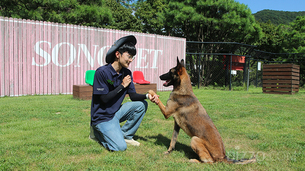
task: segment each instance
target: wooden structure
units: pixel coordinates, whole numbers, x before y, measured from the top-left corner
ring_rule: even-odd
[[[73,85],[73,97],[79,99],[86,100],[90,100],[92,99],[92,95],[93,87],[89,85]],[[134,84],[135,86],[136,92],[140,94],[145,94],[148,90],[152,90],[156,92],[157,92],[157,84],[145,84],[147,85]]]
[[[92,98],[93,87],[89,85],[73,85],[73,97],[78,99],[87,100],[91,100]]]
[[[263,93],[282,94],[294,94],[294,93],[299,91],[299,79],[300,67],[299,65],[291,64],[264,64],[263,67],[263,81],[262,79],[263,85]]]
[[[140,84],[134,84],[135,86],[136,92],[140,94],[146,94],[148,90],[152,90],[156,92],[157,92],[157,85],[153,83],[149,84],[142,84],[144,85]]]

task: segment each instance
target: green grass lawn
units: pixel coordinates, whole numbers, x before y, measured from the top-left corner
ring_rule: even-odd
[[[175,151],[168,155],[163,155],[169,145],[173,130],[173,118],[165,119],[157,106],[150,102],[148,110],[141,125],[134,138],[142,144],[138,147],[130,146],[123,152],[110,152],[106,150],[97,143],[88,139],[89,133],[90,109],[91,101],[73,99],[72,95],[54,95],[38,96],[6,97],[0,98],[0,170],[193,170],[305,170],[304,162],[305,158],[305,90],[293,95],[281,95],[263,94],[261,88],[252,88],[248,91],[230,91],[195,89],[194,92],[206,110],[221,134],[228,156],[235,159],[248,158],[255,154],[258,162],[253,164],[239,165],[221,163],[211,164],[200,164],[188,163],[189,159],[198,157],[190,148],[190,138],[181,129]],[[165,103],[171,92],[158,92],[161,100]]]

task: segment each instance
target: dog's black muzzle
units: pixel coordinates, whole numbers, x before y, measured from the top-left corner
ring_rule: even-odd
[[[171,79],[170,74],[171,73],[166,73],[158,77],[160,78],[160,79],[164,81],[165,79],[165,81]]]

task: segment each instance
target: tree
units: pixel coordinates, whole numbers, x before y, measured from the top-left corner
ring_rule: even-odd
[[[63,15],[65,20],[64,22],[67,23],[78,25],[82,25],[98,27],[106,27],[112,24],[113,24],[113,15],[111,11],[107,6],[106,2],[103,0],[78,0],[76,4],[75,8],[72,9],[66,12],[66,15]],[[60,6],[62,2],[59,2],[59,6]],[[56,14],[55,10],[52,14]],[[74,1],[76,0],[71,0]],[[59,14],[60,16],[60,11]]]
[[[289,55],[287,60],[288,60],[296,64],[300,65],[300,86],[304,86],[305,84],[305,61],[304,63],[305,57],[305,16],[299,16],[301,17],[297,17],[295,21],[294,21],[290,24],[290,28],[287,32],[285,40],[286,46],[286,52],[291,53],[298,53],[300,54],[295,54]]]
[[[165,18],[168,31],[175,35],[188,38],[187,40],[205,41],[206,42],[210,41],[217,42],[229,42],[233,41],[243,43],[252,43],[254,39],[260,38],[259,37],[261,30],[250,10],[248,7],[233,0],[183,0],[185,1],[177,0],[170,0],[167,8],[165,11]]]
[[[106,27],[113,23],[113,19],[111,10],[105,4],[104,0],[47,0],[34,0],[36,1],[28,0],[0,0],[0,8],[1,10],[0,15],[7,17],[19,18],[26,19],[64,23],[70,24],[91,26],[98,27]]]
[[[124,30],[129,31],[141,32],[141,23],[133,14],[133,9],[132,5],[128,5],[128,8],[127,8],[123,6],[115,0],[105,0],[106,2],[106,4],[112,12],[112,14],[114,22],[110,25],[105,28]],[[127,6],[127,4],[125,1],[125,6]]]
[[[255,19],[248,7],[233,0],[170,0],[164,14],[164,20],[166,34],[180,37],[184,37],[189,41],[210,42],[235,42],[251,44],[260,38],[261,34],[261,28],[255,21]],[[191,73],[192,81],[198,80],[197,74],[199,68],[201,71],[200,78],[200,82],[203,82],[204,86],[208,85],[211,83],[213,75],[212,69],[215,63],[220,63],[218,56],[205,55],[204,57],[196,58],[193,56],[188,56],[186,62],[187,60]],[[215,46],[205,47],[202,45],[197,45],[196,49],[198,49],[197,53],[215,52],[214,49],[223,50],[222,52],[228,52],[234,49],[224,49],[219,45]],[[196,67],[197,61],[200,60],[200,67]]]
[[[268,52],[277,53],[284,53],[285,51],[284,43],[287,26],[283,25],[276,26],[269,21],[270,22],[264,23],[259,23],[261,28],[262,28],[263,35],[258,41],[258,42],[254,44],[257,45],[257,49]]]
[[[138,2],[136,6],[136,10],[135,15],[137,19],[141,21],[141,28],[142,32],[146,33],[157,34],[165,34],[164,29],[164,22],[163,13],[166,7],[166,1],[164,0],[145,0],[147,1]]]
[[[27,0],[2,0],[0,3],[0,15],[7,17],[9,17],[53,22],[62,23],[106,28],[115,29],[125,30],[132,31],[141,31],[141,24],[135,17],[132,13],[133,13],[133,9],[131,3],[130,5],[131,0],[124,1],[120,0],[51,0],[37,0],[33,1]]]
[[[286,51],[292,53],[305,53],[305,16],[299,16],[290,24],[290,28],[287,33],[285,41],[286,41]]]

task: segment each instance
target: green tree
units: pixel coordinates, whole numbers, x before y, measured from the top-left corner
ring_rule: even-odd
[[[266,23],[259,23],[261,28],[262,28],[263,35],[258,41],[258,42],[254,44],[257,45],[257,49],[268,52],[277,53],[284,53],[285,51],[284,43],[287,27],[288,26],[283,25],[279,25],[279,26],[272,24],[270,21]]]
[[[261,30],[250,10],[248,7],[233,0],[182,0],[170,0],[167,8],[165,11],[166,28],[168,32],[178,36],[185,37],[189,40],[207,42],[211,41],[216,42],[231,42],[233,41],[243,43],[251,43],[260,36]]]
[[[235,42],[251,44],[258,40],[262,34],[260,26],[256,22],[254,17],[248,7],[233,0],[170,0],[164,14],[164,27],[168,35],[183,37],[190,41],[209,42]],[[197,56],[187,56],[187,61],[192,79],[193,82],[197,82],[198,78],[198,68],[200,71],[199,81],[205,86],[211,84],[213,80],[211,78],[216,76],[212,74],[220,72],[213,72],[213,69],[223,69],[214,67],[216,63],[220,63],[218,56],[205,55],[204,57],[197,58]],[[222,50],[225,52],[233,51],[233,48],[224,48],[219,44],[208,47],[201,45],[193,48],[198,50],[197,53],[208,52],[215,52],[215,49]],[[200,59],[200,67],[195,67],[198,63]]]
[[[164,11],[166,7],[166,1],[164,0],[147,0],[145,1],[138,1],[136,8],[135,17],[136,15],[137,19],[141,21],[141,26],[142,32],[146,33],[157,34],[165,34],[164,29]]]
[[[75,8],[72,9],[67,11],[66,12],[64,16],[64,23],[68,23],[72,24],[99,27],[107,27],[107,26],[112,24],[113,22],[113,15],[111,11],[107,6],[106,2],[103,0],[78,0],[76,4]],[[55,15],[61,14],[61,12],[56,13],[56,11],[53,11],[52,14]],[[64,0],[67,1],[72,1],[70,0]],[[59,2],[60,6],[61,2]]]
[[[114,22],[111,25],[107,26],[106,27],[106,28],[123,30],[130,31],[141,32],[141,23],[133,14],[133,6],[125,2],[124,1],[124,6],[117,2],[116,0],[105,0],[106,2],[107,7],[112,11],[112,14]],[[128,6],[128,8],[124,7],[125,6]]]
[[[107,27],[113,23],[113,18],[111,8],[107,7],[104,0],[47,0],[34,0],[36,1],[28,0],[0,0],[0,15],[7,17],[19,18],[26,19],[64,23],[70,24],[91,26],[98,27]]]
[[[304,86],[305,84],[305,62],[304,64],[305,56],[305,16],[299,16],[291,23],[290,24],[290,28],[287,32],[285,40],[286,47],[286,52],[291,53],[301,53],[299,54],[295,54],[289,55],[287,61],[291,61],[295,63],[296,64],[300,65],[300,86]],[[297,55],[297,60],[296,58]]]
[[[286,40],[285,38],[286,44],[286,51],[292,53],[305,53],[305,16],[298,16],[290,25],[290,29],[287,33]]]

